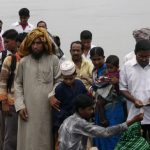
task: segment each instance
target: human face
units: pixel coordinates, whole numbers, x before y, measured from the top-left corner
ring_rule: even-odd
[[[74,75],[68,75],[66,76],[62,75],[63,77],[63,81],[66,85],[71,86],[73,86],[75,80],[76,74],[72,74]]]
[[[83,44],[83,48],[89,50],[91,49],[91,44],[92,40],[90,39],[82,39],[81,42]]]
[[[106,57],[96,55],[92,57],[91,56],[92,64],[93,62],[94,67],[98,69],[99,68],[104,64],[105,58]]]
[[[79,108],[79,113],[81,117],[85,119],[89,119],[93,116],[94,112],[94,106],[92,105],[93,106],[89,106],[85,108]]]
[[[4,38],[4,45],[5,49],[6,49],[12,52],[12,53],[16,51],[17,47],[16,41],[12,39],[10,39]]]
[[[28,22],[29,17],[25,16],[20,16],[20,23],[24,25],[26,25]]]
[[[110,72],[116,72],[118,69],[119,68],[109,63],[105,64],[107,65],[107,71]]]
[[[38,59],[39,58],[42,56],[44,49],[43,43],[42,42],[40,38],[38,38],[34,40],[31,45],[32,53],[33,57]]]
[[[150,54],[150,50],[148,51],[141,51],[136,53],[136,59],[140,66],[141,65],[143,67],[147,66],[149,64]]]
[[[41,27],[47,29],[46,24],[44,22],[40,22],[40,24],[39,22],[37,27]]]
[[[77,44],[76,43],[72,44],[72,46],[70,52],[73,60],[77,61],[81,59],[83,51],[82,53],[82,51],[81,46],[82,48],[81,44]]]

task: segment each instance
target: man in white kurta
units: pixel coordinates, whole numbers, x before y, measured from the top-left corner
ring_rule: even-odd
[[[140,111],[144,111],[144,118],[141,123],[145,135],[142,136],[146,137],[147,131],[150,137],[150,105],[149,107],[150,101],[150,60],[149,62],[150,56],[150,41],[146,40],[142,40],[137,43],[136,42],[135,52],[135,56],[137,56],[126,63],[125,64],[120,73],[120,89],[125,97],[130,101],[131,101],[131,106],[129,110],[128,119],[129,120],[134,116],[140,112]]]
[[[19,54],[25,57],[21,59],[18,69],[15,86],[16,94],[16,100],[15,105],[16,109],[19,113],[18,131],[17,146],[17,150],[53,150],[52,137],[52,133],[51,111],[50,100],[54,99],[53,94],[54,96],[54,89],[57,83],[59,82],[60,78],[59,61],[56,55],[52,54],[52,42],[50,41],[46,32],[44,29],[34,29],[25,39],[21,46],[21,51],[20,49]]]

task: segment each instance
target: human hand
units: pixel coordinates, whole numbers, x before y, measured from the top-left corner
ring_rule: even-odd
[[[3,102],[2,100],[2,110],[4,114],[4,115],[11,116],[10,108],[9,103],[8,105],[5,99]]]
[[[60,107],[60,101],[57,100],[55,96],[53,96],[49,98],[51,99],[48,101],[50,101],[50,105],[55,109],[59,111],[60,111],[59,105]]]
[[[119,79],[117,77],[114,77],[110,78],[110,83],[113,84],[118,84],[119,83]]]
[[[144,114],[145,113],[139,113],[139,114],[135,116],[130,120],[126,122],[128,126],[136,122],[141,121],[143,120]]]
[[[27,121],[28,119],[28,113],[26,108],[22,109],[19,111],[19,114],[22,120]]]
[[[134,104],[136,108],[140,108],[143,107],[143,104],[141,100],[135,99]]]

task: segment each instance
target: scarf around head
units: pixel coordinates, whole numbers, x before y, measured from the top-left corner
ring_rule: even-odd
[[[133,33],[133,37],[137,40],[145,39],[146,40],[150,40],[150,28],[142,28],[138,30],[134,30]]]
[[[49,34],[48,34],[46,29],[42,28],[37,28],[33,29],[30,33],[28,33],[26,37],[21,44],[18,52],[21,57],[23,57],[29,55],[31,53],[30,50],[31,45],[35,39],[40,38],[43,43],[44,47],[48,54],[55,54],[55,49],[53,43],[53,42],[50,37]]]

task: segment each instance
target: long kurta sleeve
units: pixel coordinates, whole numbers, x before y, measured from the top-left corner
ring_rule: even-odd
[[[52,91],[50,91],[49,95],[48,93],[48,98],[49,98],[54,95],[55,95],[55,90],[56,86],[60,83],[61,79],[61,73],[60,68],[59,59],[55,56],[53,60],[53,83],[54,83]]]
[[[25,108],[24,98],[23,85],[23,65],[22,61],[21,61],[18,67],[16,78],[15,83],[15,94],[16,98],[15,105],[16,111],[18,111],[24,108]]]
[[[73,132],[84,135],[90,137],[108,137],[113,135],[118,134],[126,130],[127,130],[127,125],[128,124],[124,123],[114,126],[105,128],[100,126],[94,125],[93,124],[86,121],[82,119],[82,120],[79,121],[76,127],[75,127]]]

